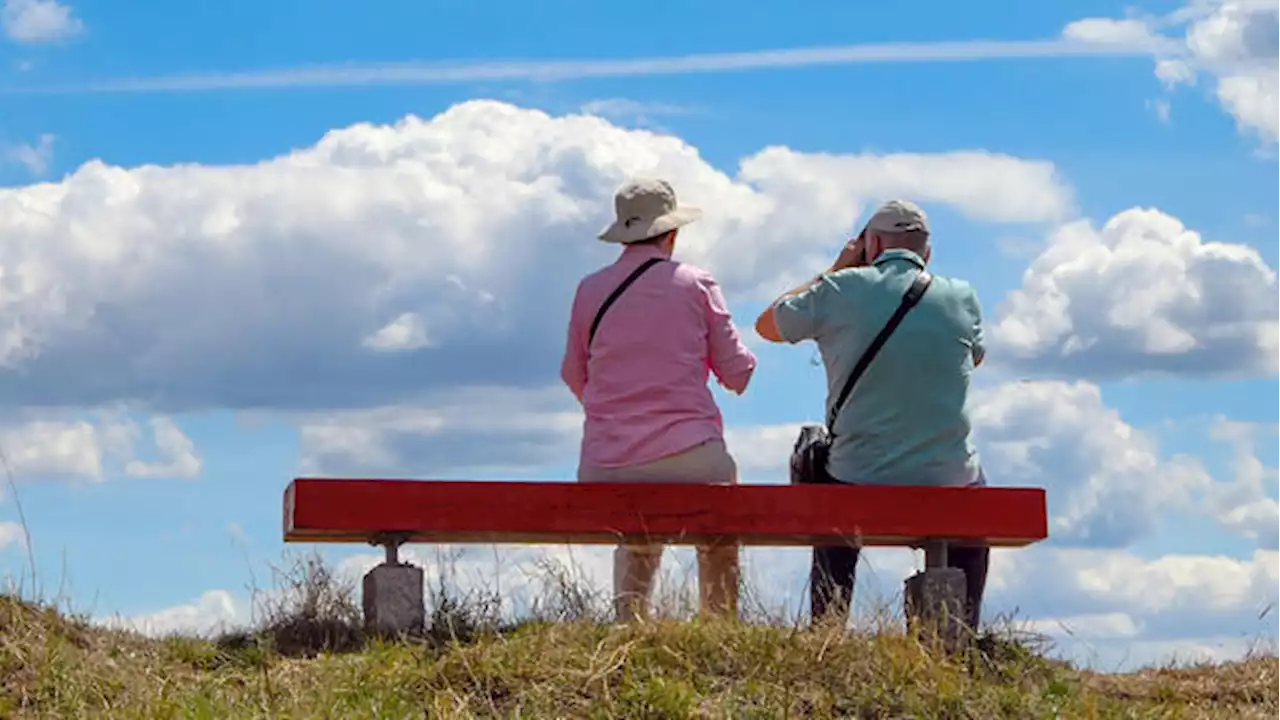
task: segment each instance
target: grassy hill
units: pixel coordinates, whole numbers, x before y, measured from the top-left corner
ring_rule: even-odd
[[[209,638],[184,637],[152,638],[56,610],[49,605],[0,594],[0,718],[982,718],[1273,718],[1279,711],[1280,666],[1273,651],[1229,664],[1155,668],[1127,674],[1096,674],[1047,657],[1040,639],[1006,628],[980,637],[967,657],[948,657],[905,633],[899,619],[885,614],[852,633],[831,628],[803,629],[756,608],[745,611],[754,621],[736,623],[663,620],[632,628],[609,624],[604,599],[569,568],[540,565],[538,601],[518,623],[500,616],[497,591],[479,590],[465,595],[442,573],[430,589],[432,613],[424,636],[390,643],[364,636],[354,582],[340,577],[316,554],[273,568],[273,589],[255,592],[256,627]],[[674,586],[674,595],[658,597],[659,614],[688,612],[689,588]]]
[[[1218,666],[1155,669],[1124,675],[1093,674],[1044,658],[1014,638],[989,636],[979,644],[983,652],[967,659],[943,658],[892,627],[862,634],[745,623],[658,622],[630,629],[591,621],[532,621],[509,627],[480,623],[475,611],[442,603],[425,638],[397,643],[365,641],[354,622],[354,608],[343,595],[318,593],[311,587],[308,596],[276,605],[257,631],[228,635],[215,640],[176,637],[158,640],[95,625],[13,597],[0,597],[0,718],[20,718],[916,718],[1274,718],[1277,714],[1278,663],[1274,655]]]

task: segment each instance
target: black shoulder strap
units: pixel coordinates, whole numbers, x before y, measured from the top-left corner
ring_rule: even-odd
[[[634,270],[606,299],[598,311],[590,327],[588,343],[588,348],[594,338],[598,327],[605,313],[610,307],[625,291],[634,282],[651,267],[663,260],[663,258],[650,258]]]
[[[917,304],[932,282],[932,275],[925,269],[917,274],[894,313],[860,358],[851,372],[836,401],[829,412],[827,420],[828,432],[834,436],[834,424],[839,411],[843,407],[856,383],[864,373],[871,362],[911,309]]]

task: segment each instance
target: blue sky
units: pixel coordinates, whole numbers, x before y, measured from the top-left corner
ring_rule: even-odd
[[[744,327],[774,292],[821,267],[872,203],[900,194],[919,200],[934,219],[937,271],[970,279],[981,295],[995,351],[975,391],[975,421],[989,472],[997,482],[1048,486],[1056,531],[1050,543],[1006,558],[990,602],[1062,636],[1064,653],[1103,664],[1146,662],[1175,653],[1230,655],[1277,626],[1257,613],[1276,598],[1277,219],[1275,2],[1258,2],[896,4],[674,3],[600,7],[579,3],[190,3],[3,0],[0,66],[0,442],[14,469],[44,589],[67,583],[70,603],[101,617],[120,615],[151,629],[199,629],[248,617],[248,584],[280,556],[279,493],[298,472],[429,477],[571,477],[577,436],[571,397],[555,384],[567,299],[578,276],[612,257],[592,239],[618,181],[640,170],[663,173],[711,215],[681,251],[716,274]],[[819,415],[822,379],[811,348],[758,348],[762,368],[746,397],[721,400],[748,481],[781,482],[790,426]],[[795,604],[801,554],[752,553],[771,598]],[[13,490],[0,499],[0,572],[27,573]],[[511,446],[490,464],[448,453],[487,428]],[[399,317],[422,330],[422,343],[379,349],[362,340]],[[886,554],[866,592],[892,594],[911,557]],[[352,573],[369,563],[366,547],[324,549]],[[731,53],[737,70],[694,71]]]

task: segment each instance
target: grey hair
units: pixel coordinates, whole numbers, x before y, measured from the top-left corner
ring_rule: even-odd
[[[904,232],[873,231],[879,237],[886,248],[898,248],[908,250],[921,255],[929,246],[929,232],[922,230],[909,230]]]
[[[673,229],[641,240],[625,243],[629,246],[651,246],[660,244],[663,241],[677,233],[678,229]]]

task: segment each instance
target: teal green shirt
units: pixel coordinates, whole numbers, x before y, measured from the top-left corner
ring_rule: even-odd
[[[965,485],[982,481],[978,456],[971,439],[971,424],[965,407],[971,374],[984,353],[980,306],[975,290],[965,281],[936,276],[917,306],[907,315],[862,376],[836,420],[828,470],[840,482],[893,485]],[[873,265],[823,275],[813,286],[778,303],[774,313],[781,336],[790,343],[815,339],[827,371],[828,386],[827,408],[833,403],[857,360],[886,323],[924,264],[920,257],[909,251],[897,249],[883,252]]]

